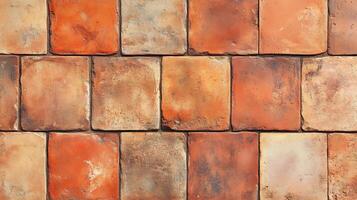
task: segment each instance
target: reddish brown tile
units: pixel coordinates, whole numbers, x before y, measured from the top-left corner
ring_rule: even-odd
[[[119,144],[119,138],[117,134],[99,133],[101,134],[73,133],[51,133],[49,138],[48,151],[49,179],[49,193],[51,200],[78,199],[94,199],[117,200],[119,197],[119,152],[118,148]]]
[[[275,57],[233,57],[233,77],[232,118],[232,125],[235,130],[298,130],[300,127],[300,58]]]
[[[72,130],[87,129],[89,125],[89,59],[85,57],[24,57],[22,60],[22,97],[21,124],[23,129],[28,130]]]
[[[258,0],[243,0],[239,1],[223,0],[189,0],[189,37],[190,51],[194,51],[191,53],[202,53],[206,52],[218,54],[226,53],[241,54],[258,53]]]
[[[212,200],[231,199],[254,200],[258,199],[258,135],[255,133],[249,133],[245,132],[236,134],[232,133],[190,133],[188,146],[189,152],[188,198],[192,200],[198,199]]]

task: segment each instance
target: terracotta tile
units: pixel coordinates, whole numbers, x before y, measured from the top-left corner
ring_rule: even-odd
[[[22,119],[21,124],[23,129],[28,130],[68,130],[87,129],[89,125],[89,65],[89,59],[85,57],[24,57],[22,61],[22,108],[21,113]]]
[[[188,146],[189,152],[189,157],[188,195],[191,200],[199,199],[212,200],[231,199],[254,200],[258,199],[258,135],[255,133],[249,133],[247,132],[235,134],[231,133],[214,133],[190,133]]]
[[[163,57],[162,92],[162,101],[163,123],[164,127],[176,130],[225,130],[229,128],[230,98],[230,64],[228,59],[224,57]]]
[[[205,53],[205,52],[217,54],[227,53],[238,54],[252,54],[258,52],[258,0],[243,0],[239,1],[223,0],[190,0],[189,5],[189,37],[190,51],[193,53]]]
[[[119,196],[119,138],[117,134],[110,134],[106,133],[98,134],[76,133],[51,133],[49,139],[48,153],[49,167],[49,192],[51,200],[78,199],[94,199],[117,200]]]
[[[160,110],[160,93],[159,89],[160,81],[160,58],[154,58],[135,57],[127,58],[114,58],[96,57],[94,61],[93,101],[93,122],[92,126],[96,129],[115,130],[150,130],[159,128]]]
[[[183,54],[186,50],[186,8],[187,10],[186,0],[152,0],[148,1],[138,0],[121,0],[122,20],[122,50],[124,54]]]
[[[326,51],[327,47],[327,15],[328,11],[327,0],[292,0],[288,1],[284,0],[260,0],[260,53],[277,54],[318,54]]]
[[[329,53],[337,55],[348,54],[357,54],[357,40],[355,39],[357,36],[357,30],[355,26],[355,20],[357,17],[357,1],[345,0],[329,0],[329,34]]]
[[[62,0],[52,0],[49,4],[51,15],[51,42],[52,52],[59,54],[111,54],[117,52],[119,43],[118,12],[118,0],[78,0],[74,1]]]
[[[331,200],[353,200],[357,199],[357,167],[357,135],[351,134],[332,134],[328,136],[329,140],[328,144],[329,146],[329,196]]]
[[[326,134],[310,133],[262,133],[260,140],[260,150],[261,154],[260,161],[260,200],[285,200],[289,199],[320,200],[327,200],[327,138]]]
[[[9,54],[47,54],[47,7],[46,0],[28,0],[24,1],[2,0],[0,2],[0,53]]]
[[[18,130],[18,104],[19,82],[19,58],[15,56],[0,56],[0,130]]]
[[[351,57],[322,57],[324,58],[305,59],[303,64],[302,81],[302,102],[303,128],[305,130],[314,130],[335,131],[333,130],[350,131],[357,130],[357,125],[356,121],[357,115],[357,58]]]
[[[10,133],[0,132],[0,200],[46,200],[46,136],[42,133],[16,133],[12,132]]]
[[[186,141],[184,133],[167,133],[131,132],[129,133],[123,133],[121,139],[121,170],[122,168],[121,200],[136,200],[140,199],[151,200],[186,200],[186,180],[187,176],[186,157]]]
[[[300,58],[276,57],[233,57],[233,87],[232,110],[232,122],[234,130],[298,130],[300,127]]]

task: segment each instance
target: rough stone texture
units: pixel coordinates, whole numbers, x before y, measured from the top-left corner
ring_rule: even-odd
[[[333,134],[328,136],[329,140],[328,144],[329,146],[329,196],[331,200],[353,200],[357,199],[357,139],[357,135],[349,134]]]
[[[189,152],[189,158],[188,195],[190,200],[202,199],[209,200],[220,200],[224,199],[231,200],[235,199],[250,200],[256,200],[258,197],[258,135],[255,133],[240,133],[236,134],[230,133],[190,133],[188,146]]]
[[[260,53],[283,54],[318,54],[327,51],[327,15],[328,11],[327,0],[260,0]]]
[[[70,0],[51,0],[49,6],[51,14],[51,51],[55,53],[62,54],[109,54],[117,52],[119,43],[118,12],[118,0]]]
[[[230,98],[230,64],[228,59],[224,57],[163,57],[162,87],[162,102],[163,126],[176,130],[225,130],[229,128]]]
[[[329,11],[330,15],[329,22],[329,53],[334,55],[351,54],[357,54],[357,40],[355,39],[357,36],[357,29],[355,25],[356,20],[357,16],[357,1],[345,0],[329,0]]]
[[[124,54],[183,54],[186,50],[186,11],[186,0],[151,0],[147,1],[139,0],[121,0],[122,22],[122,50]]]
[[[154,58],[135,57],[127,58],[110,58],[98,57],[94,59],[93,99],[93,118],[92,125],[95,129],[114,130],[147,130],[159,128],[160,114],[160,93],[159,89],[160,85],[160,58]]]
[[[47,9],[46,0],[28,0],[24,1],[20,0],[0,0],[0,53],[10,54],[8,53],[27,54],[43,54],[47,53]]]
[[[23,129],[28,130],[68,130],[87,129],[89,125],[89,59],[85,57],[24,57],[22,61],[22,108],[21,113],[22,119],[21,124]]]
[[[260,139],[260,149],[261,153],[260,162],[260,200],[327,200],[327,138],[326,134],[310,133],[306,134],[296,133],[262,133]]]
[[[221,53],[244,54],[258,53],[258,0],[243,0],[239,1],[225,0],[189,0],[189,37],[190,51],[201,53],[207,52],[219,54]]]
[[[48,151],[49,175],[49,192],[51,200],[80,199],[93,199],[117,200],[119,196],[119,138],[118,134],[68,133],[51,133],[49,139]]]
[[[0,56],[0,130],[18,130],[18,109],[19,77],[19,58],[15,56]]]
[[[357,117],[357,58],[351,57],[326,57],[322,58],[305,59],[303,64],[302,79],[302,104],[303,126],[304,130],[347,131],[357,130],[357,125],[356,121]]]
[[[300,58],[276,57],[233,57],[233,76],[232,121],[232,125],[235,130],[298,130],[300,127]]]
[[[0,200],[46,200],[46,136],[42,133],[11,133],[0,133]]]
[[[181,200],[186,200],[186,180],[187,176],[186,157],[186,141],[184,133],[165,133],[131,132],[129,133],[123,133],[121,139],[122,140],[121,147],[121,167],[122,171],[121,198],[123,200]]]

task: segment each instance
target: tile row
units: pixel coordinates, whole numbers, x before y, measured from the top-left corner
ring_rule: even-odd
[[[45,200],[47,195],[51,200],[74,199],[101,199],[112,200],[153,199],[160,200],[175,199],[179,200],[190,199],[233,199],[256,200],[259,195],[261,200],[311,199],[321,200],[334,199],[355,200],[357,196],[357,170],[356,166],[357,134],[291,133],[263,133],[259,134],[252,132],[228,133],[189,133],[186,138],[185,133],[125,132],[120,134],[114,133],[51,133],[47,135],[43,133],[4,133],[0,134],[0,175],[1,179],[0,196],[2,200],[24,199],[29,200]],[[46,136],[49,140],[46,147]]]
[[[27,0],[26,3],[21,1],[2,0],[0,4],[0,54],[46,54],[48,50],[55,54],[114,54],[120,52],[127,55],[162,54],[258,54],[319,54],[327,51],[331,54],[357,54],[357,30],[354,26],[357,9],[356,1],[342,0],[242,0],[238,1],[224,0],[153,0],[149,1],[135,0],[121,0],[120,6],[118,0],[97,0],[93,1],[81,0],[72,1],[58,0],[49,1],[48,6],[45,0]]]
[[[57,130],[87,130],[91,128],[97,130],[204,130],[208,131],[229,130],[232,124],[233,130],[286,130],[293,131],[302,129],[306,131],[357,131],[355,120],[357,116],[357,57],[314,57],[301,59],[296,57],[262,57],[252,56],[222,57],[190,56],[166,57],[101,57],[43,56],[26,56],[21,58],[21,68],[19,56],[0,56],[0,130],[52,131]]]

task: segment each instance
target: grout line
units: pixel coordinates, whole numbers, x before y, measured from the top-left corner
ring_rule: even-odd
[[[45,174],[46,180],[46,199],[49,200],[50,200],[49,183],[49,160],[48,162],[49,155],[48,157],[49,153],[49,138],[50,134],[48,131],[46,134],[45,132],[46,142],[46,159],[45,157],[46,161],[46,176]]]
[[[88,96],[89,100],[88,99],[89,107],[89,126],[89,130],[93,130],[92,122],[93,116],[92,117],[93,109],[93,78],[94,74],[92,73],[95,73],[94,68],[94,63],[93,56],[89,57],[89,75],[88,73],[89,77],[88,83],[89,87],[89,92]]]
[[[327,194],[327,198],[325,199],[329,200],[329,195],[330,191],[329,186],[329,171],[330,173],[329,164],[329,134],[327,134],[326,137],[326,149],[327,153],[326,155],[327,159],[326,157],[327,164],[326,167],[327,167],[326,171],[327,170],[326,178]]]
[[[117,2],[118,6],[117,4],[118,21],[118,44],[119,42],[118,47],[118,51],[116,55],[118,56],[122,56],[123,55],[122,46],[123,42],[122,37],[122,8],[121,10],[122,4],[122,0],[118,0]]]
[[[22,79],[22,58],[20,55],[18,58],[18,76],[18,101],[17,106],[18,104],[18,108],[17,115],[18,113],[17,125],[18,131],[23,131],[21,123],[22,121]]]
[[[186,51],[184,56],[189,56],[190,54],[190,50],[189,52],[190,47],[189,38],[190,22],[189,18],[190,18],[189,12],[190,14],[189,0],[186,0]]]
[[[162,131],[163,127],[162,129],[163,124],[162,123],[163,119],[162,102],[162,96],[163,92],[162,88],[163,82],[163,57],[160,57],[160,72],[159,79],[160,77],[159,84],[160,84],[159,87],[159,125],[158,130],[161,131]]]
[[[189,198],[189,132],[187,132],[185,133],[186,139],[186,200],[190,199]]]
[[[261,25],[260,27],[261,18],[260,9],[261,11],[260,7],[261,3],[260,1],[262,0],[258,0],[257,19],[257,28],[258,34],[257,32],[258,36],[257,35],[258,39],[257,44],[258,45],[257,49],[257,53],[260,54],[260,51],[261,47],[260,49],[261,41],[260,42],[261,34]]]
[[[233,112],[232,108],[233,100],[233,63],[232,59],[233,59],[230,55],[229,59],[230,65],[230,81],[229,85],[230,89],[229,111],[229,131],[233,132],[233,125],[232,116]]]
[[[302,81],[303,62],[303,58],[301,56],[299,62],[299,80],[300,78],[299,83],[299,88],[300,92],[299,96],[300,104],[299,106],[300,108],[299,112],[300,116],[300,130],[298,131],[303,131],[303,127],[304,119],[302,112],[303,107],[302,106],[303,102],[302,95],[303,97],[302,84],[303,79]]]
[[[258,161],[258,182],[257,189],[258,195],[257,193],[258,200],[262,199],[261,198],[260,194],[261,186],[260,188],[261,179],[260,181],[261,177],[261,155],[260,140],[261,135],[258,131],[257,135],[258,139],[258,159],[257,157]]]
[[[119,194],[118,195],[119,199],[123,199],[121,198],[122,194],[122,167],[121,162],[122,164],[122,136],[121,138],[122,134],[120,132],[118,135],[119,140],[118,145],[119,156],[118,163],[118,171],[119,169],[118,174],[119,181],[118,188],[119,186],[118,190]]]

